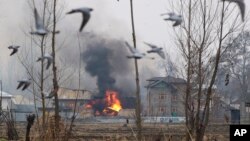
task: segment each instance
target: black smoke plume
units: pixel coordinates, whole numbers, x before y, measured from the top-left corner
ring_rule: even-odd
[[[126,54],[128,53],[127,49],[124,45],[124,41],[114,40],[108,40],[100,39],[87,45],[87,49],[82,54],[82,58],[85,63],[86,64],[85,69],[91,76],[96,77],[97,81],[97,85],[99,90],[100,96],[104,95],[106,90],[109,89],[118,90],[119,92],[123,92],[129,90],[131,91],[131,87],[127,87],[127,84],[124,84],[124,86],[116,86],[116,78],[118,75],[120,79],[121,75],[124,79],[126,79],[130,78],[133,74],[132,70],[129,64],[132,62],[126,58]],[[134,79],[130,79],[131,82]]]

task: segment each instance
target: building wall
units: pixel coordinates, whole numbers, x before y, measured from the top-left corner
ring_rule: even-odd
[[[185,116],[185,110],[184,105],[185,97],[186,85],[184,84],[175,84],[177,85],[173,85],[175,86],[177,90],[176,93],[173,94],[177,96],[177,99],[172,99],[172,106],[178,107],[177,108],[177,115],[173,115],[176,116]]]
[[[14,112],[13,111],[14,121],[19,122],[26,122],[27,120],[27,118],[26,118],[28,114],[31,114],[31,112],[26,112],[28,113],[24,112],[21,113],[17,112],[16,113]]]
[[[169,85],[165,85],[165,86],[160,84],[162,87],[159,86],[148,88],[147,98],[148,102],[148,116],[184,116],[184,112],[183,95],[183,91],[177,87],[175,88],[177,89],[173,89],[173,87]]]
[[[118,116],[128,118],[134,118],[135,116],[135,109],[121,109],[118,114]]]
[[[3,97],[2,100],[2,109],[5,110],[12,108],[12,101],[10,97],[6,98],[7,97]]]
[[[240,123],[243,124],[249,124],[250,122],[250,112],[248,108],[246,108],[245,103],[245,101],[242,101],[240,104]]]

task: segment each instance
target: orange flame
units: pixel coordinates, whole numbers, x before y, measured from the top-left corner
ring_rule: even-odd
[[[118,113],[122,108],[121,102],[120,101],[118,97],[118,93],[115,91],[111,90],[107,90],[105,94],[105,95],[104,99],[98,99],[90,101],[89,103],[85,105],[85,108],[90,109],[94,108],[96,104],[97,105],[104,105],[104,109],[101,111],[95,111],[95,116],[105,115],[112,116],[116,116]]]
[[[114,91],[108,90],[107,90],[105,95],[106,105],[107,103],[107,108],[115,111],[118,112],[122,109],[121,103],[118,97],[118,93]]]

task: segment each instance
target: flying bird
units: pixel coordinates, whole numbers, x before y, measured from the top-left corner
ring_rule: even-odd
[[[168,16],[170,17],[163,19],[167,21],[169,21],[167,20],[175,22],[173,25],[174,27],[180,25],[181,24],[183,20],[181,15],[178,15],[174,13],[168,13],[164,14],[160,14],[163,15],[167,15],[165,14],[170,15]]]
[[[236,3],[239,7],[241,13],[242,21],[244,21],[245,13],[245,4],[244,0],[222,0],[220,1],[225,1],[232,2]]]
[[[156,46],[145,42],[143,43],[147,45],[152,48],[150,49],[152,50],[148,50],[147,53],[157,53],[161,58],[165,59],[165,55],[163,51],[161,50],[164,48],[158,47]]]
[[[26,79],[22,80],[18,80],[17,82],[19,83],[17,87],[18,90],[20,88],[23,87],[22,90],[23,91],[28,88],[31,83],[31,79]]]
[[[54,31],[56,32],[51,31],[52,35],[54,33],[55,34],[59,34],[61,32],[58,30]]]
[[[140,58],[146,57],[146,54],[144,53],[139,52],[137,49],[131,46],[130,46],[128,42],[125,42],[126,45],[129,49],[132,54],[132,55],[127,56],[127,58],[142,59]],[[151,58],[149,59],[153,59],[155,58]]]
[[[43,36],[45,35],[49,32],[48,31],[45,27],[43,23],[43,21],[40,17],[38,13],[36,8],[34,8],[34,12],[35,22],[36,31],[33,32],[33,31],[29,33]]]
[[[49,92],[51,93],[43,92],[42,92],[45,96],[46,99],[50,99],[54,97],[55,92],[53,91]]]
[[[53,60],[53,58],[49,53],[45,53],[44,55],[38,58],[37,62],[42,61],[42,62],[46,59],[47,60],[47,64],[46,68],[47,70],[50,66]]]
[[[90,13],[90,12],[94,10],[91,8],[84,7],[82,8],[72,9],[71,11],[66,14],[78,13],[82,13],[83,19],[82,18],[82,23],[79,30],[81,32],[89,20],[91,16]]]
[[[9,45],[8,49],[12,49],[13,50],[10,55],[11,56],[18,52],[18,48],[21,46],[12,46],[14,45],[10,46]]]

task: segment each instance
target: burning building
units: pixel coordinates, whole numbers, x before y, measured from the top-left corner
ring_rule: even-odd
[[[113,90],[106,90],[104,98],[100,98],[92,100],[87,104],[84,106],[88,109],[92,109],[94,113],[95,116],[116,116],[118,113],[122,108],[122,106],[117,92]]]
[[[132,102],[127,102],[127,98],[131,94],[130,90],[134,89],[127,84],[132,84],[128,81],[134,79],[127,79],[127,77],[130,77],[131,72],[130,71],[131,69],[126,57],[122,57],[118,54],[124,54],[122,53],[127,52],[126,48],[122,47],[124,43],[119,41],[98,40],[88,45],[86,50],[82,54],[82,58],[85,64],[85,68],[86,72],[90,74],[93,78],[96,78],[96,82],[99,92],[94,96],[92,98],[84,107],[87,109],[92,110],[94,116],[117,116],[120,110],[128,107],[131,108],[135,108],[135,100],[130,101]],[[122,75],[122,83],[117,83],[117,80],[121,79]],[[126,82],[123,80],[129,80]]]
[[[107,91],[106,89],[105,96],[103,97],[95,97],[91,100],[85,106],[86,109],[89,109],[93,111],[93,115],[96,116],[117,116],[120,111],[124,109],[134,109],[135,107],[135,98],[131,97],[119,97],[119,93],[117,91],[108,89]]]

